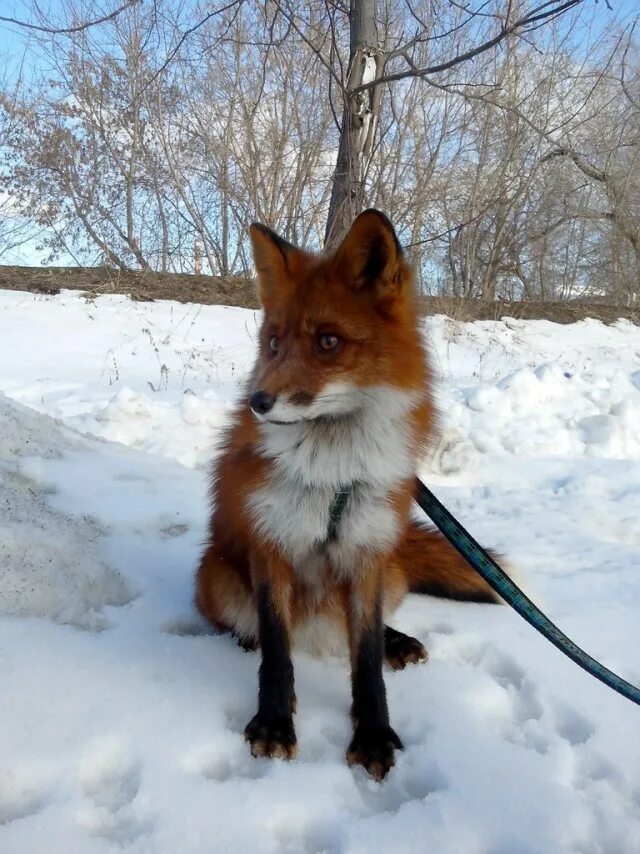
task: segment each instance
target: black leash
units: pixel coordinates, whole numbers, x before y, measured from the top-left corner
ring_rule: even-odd
[[[640,689],[611,671],[580,648],[570,639],[537,607],[463,527],[422,482],[416,477],[416,501],[441,532],[488,584],[521,616],[562,652],[590,674],[629,700],[640,705]]]

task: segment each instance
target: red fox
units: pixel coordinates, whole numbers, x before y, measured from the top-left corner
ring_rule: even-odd
[[[495,602],[495,594],[442,537],[410,518],[416,467],[435,426],[430,374],[421,334],[411,271],[389,219],[372,208],[358,216],[340,247],[331,255],[315,255],[295,247],[261,224],[252,224],[250,231],[263,315],[256,363],[221,448],[212,476],[209,540],[196,577],[196,605],[217,628],[232,632],[245,648],[260,648],[258,710],[244,731],[253,755],[290,758],[296,755],[294,674],[290,654],[291,642],[313,623],[327,635],[348,641],[351,663],[353,737],[347,751],[347,762],[362,764],[375,779],[382,780],[394,763],[394,751],[403,745],[390,725],[382,667],[384,658],[396,669],[428,657],[423,644],[384,623],[408,591],[466,600]]]

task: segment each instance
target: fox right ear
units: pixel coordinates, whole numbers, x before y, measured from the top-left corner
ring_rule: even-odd
[[[355,220],[337,251],[336,255],[348,280],[353,288],[369,295],[382,310],[389,311],[403,298],[410,275],[409,269],[403,258],[402,250],[392,225],[388,218],[378,210],[368,209],[361,213]]]
[[[253,252],[253,256],[257,272],[260,303],[264,304],[275,291],[282,288],[292,270],[292,262],[294,257],[299,250],[266,226],[258,223],[252,223],[249,229]]]

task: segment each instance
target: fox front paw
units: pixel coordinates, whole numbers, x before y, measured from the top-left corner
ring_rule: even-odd
[[[280,716],[273,718],[267,717],[257,713],[246,727],[244,734],[245,740],[250,743],[251,752],[254,757],[262,756],[267,757],[279,758],[288,760],[294,758],[297,752],[297,742],[292,716]]]
[[[359,764],[363,766],[374,780],[381,781],[395,764],[395,749],[403,749],[403,744],[393,729],[388,725],[364,725],[358,724],[347,752],[347,761],[349,765]]]

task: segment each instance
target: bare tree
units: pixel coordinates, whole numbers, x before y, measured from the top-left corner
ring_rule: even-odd
[[[564,298],[591,291],[630,301],[638,290],[638,59],[636,30],[597,28],[597,38],[585,44],[580,35],[581,4],[492,1],[480,8],[424,0],[350,4],[312,0],[309,4],[230,2],[199,12],[174,0],[156,0],[152,5],[132,4],[98,26],[34,34],[46,64],[22,91],[6,95],[5,184],[21,211],[46,230],[42,240],[52,254],[72,252],[85,261],[156,270],[194,270],[231,276],[250,273],[244,238],[249,221],[261,218],[293,241],[319,247],[338,238],[342,228],[364,204],[375,204],[390,213],[415,260],[423,290],[486,298]],[[67,22],[89,22],[88,6],[65,0]],[[569,13],[571,22],[553,23]]]
[[[387,44],[381,44],[378,35],[378,21],[375,0],[350,0],[349,18],[350,48],[344,96],[344,111],[326,231],[326,241],[329,246],[340,240],[349,223],[363,207],[364,187],[379,118],[382,84],[391,84],[409,78],[430,80],[492,50],[505,41],[517,37],[530,37],[544,24],[579,6],[585,0],[545,0],[541,2],[500,3],[492,4],[484,2],[475,8],[467,4],[461,8],[455,3],[448,6],[429,4],[422,15],[410,4],[406,4],[416,28],[408,40],[403,31],[390,46],[391,33],[387,33]],[[471,31],[472,37],[466,49],[460,47],[461,39],[466,39]],[[434,44],[442,45],[434,56]]]
[[[640,100],[640,65],[629,66],[629,58],[633,44],[631,32],[613,74],[602,80],[599,87],[607,104],[599,115],[578,133],[568,135],[545,156],[547,160],[562,158],[588,183],[594,192],[582,203],[574,204],[567,214],[574,218],[607,226],[604,230],[598,229],[597,250],[607,264],[598,266],[600,277],[609,281],[609,290],[617,291],[625,302],[634,302],[640,293]]]
[[[147,68],[152,23],[143,8],[129,4],[129,9],[107,23],[114,33],[111,46],[104,48],[102,38],[93,39],[86,28],[64,40],[45,43],[51,62],[48,72],[56,74],[52,92],[51,77],[36,81],[27,97],[14,99],[11,112],[21,120],[14,126],[12,190],[30,216],[51,230],[44,242],[55,253],[84,236],[86,249],[122,269],[132,265],[148,270],[152,266],[144,248],[144,233],[151,224],[149,209],[155,199],[141,168],[145,123],[144,107],[138,96]]]
[[[0,260],[9,255],[22,246],[38,233],[36,225],[22,210],[11,188],[11,183],[6,174],[0,174]],[[20,67],[15,74],[6,64],[0,76],[0,151],[7,151],[15,135],[19,117],[11,110],[11,105],[22,90],[23,82]]]

